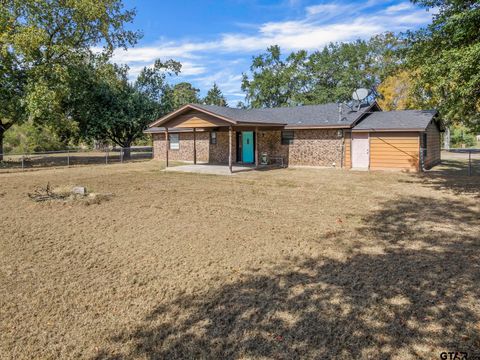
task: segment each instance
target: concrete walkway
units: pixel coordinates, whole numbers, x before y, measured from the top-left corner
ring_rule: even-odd
[[[184,165],[169,167],[165,169],[165,171],[172,172],[180,172],[199,173],[203,174],[226,175],[234,175],[237,173],[255,170],[255,167],[243,166],[232,166],[233,173],[230,173],[228,166],[222,165],[200,164],[195,165]]]

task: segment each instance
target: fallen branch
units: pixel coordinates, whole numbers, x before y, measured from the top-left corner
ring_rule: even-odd
[[[67,198],[69,194],[63,194],[55,193],[52,191],[49,183],[47,183],[46,187],[42,187],[40,186],[35,189],[33,193],[28,193],[28,197],[32,200],[38,202],[48,201],[51,200],[62,200]]]

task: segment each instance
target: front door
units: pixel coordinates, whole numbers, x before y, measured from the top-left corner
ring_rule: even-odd
[[[253,131],[246,131],[242,132],[242,159],[243,163],[253,163],[254,161],[254,138]]]
[[[369,168],[369,133],[352,133],[352,168],[367,169]]]

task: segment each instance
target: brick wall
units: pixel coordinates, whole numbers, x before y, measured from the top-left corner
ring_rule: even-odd
[[[288,164],[289,150],[289,145],[281,145],[281,131],[276,130],[274,131],[259,131],[258,138],[259,156],[260,158],[261,153],[267,153],[269,157],[282,157],[285,163]]]
[[[194,161],[193,136],[193,132],[191,133],[179,133],[179,137],[180,145],[178,150],[169,149],[169,160],[174,161]],[[209,162],[209,132],[196,132],[196,143],[197,161],[202,162]],[[165,134],[153,134],[154,159],[165,160],[166,153],[165,142]]]
[[[228,164],[229,162],[228,156],[229,150],[229,131],[217,131],[217,144],[210,144],[209,155],[209,162],[213,164]],[[236,133],[237,132],[233,131],[232,136],[232,157],[234,164],[236,161]]]
[[[337,130],[295,130],[293,145],[281,145],[281,131],[259,131],[258,140],[259,154],[266,152],[271,157],[283,157],[285,163],[291,165],[301,165],[331,167],[341,167],[343,138],[337,136]],[[220,164],[228,164],[228,148],[229,144],[228,131],[218,131],[217,136],[217,145],[209,145],[209,132],[197,133],[197,160]],[[169,160],[193,161],[193,133],[180,133],[180,150],[169,150]],[[154,150],[156,159],[165,159],[164,134],[154,134]],[[236,160],[236,133],[233,131],[233,141],[232,146],[234,163]]]
[[[342,153],[342,145],[343,141],[342,137],[338,137],[336,128],[331,130],[295,130],[293,144],[289,146],[289,165],[303,165],[329,167],[341,167]]]

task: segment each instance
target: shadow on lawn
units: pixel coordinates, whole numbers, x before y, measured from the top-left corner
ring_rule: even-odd
[[[441,164],[426,172],[417,175],[418,180],[425,186],[434,188],[440,190],[449,190],[458,195],[462,194],[480,198],[480,160],[476,159],[472,161],[472,175],[468,176],[468,162],[456,160],[442,160]],[[410,180],[406,182],[416,182],[417,180]]]
[[[309,259],[289,259],[273,267],[265,274],[246,274],[237,281],[203,295],[179,297],[174,303],[161,305],[144,320],[144,324],[133,332],[119,334],[111,341],[123,343],[134,340],[130,353],[114,355],[100,354],[98,358],[144,357],[149,358],[258,358],[265,357],[279,359],[312,358],[420,358],[439,358],[441,351],[467,351],[470,359],[480,347],[478,299],[480,295],[480,281],[478,225],[479,212],[459,201],[435,200],[431,198],[413,197],[383,204],[382,208],[364,219],[355,250],[342,261],[327,258]],[[379,244],[381,251],[369,252],[365,248]]]

